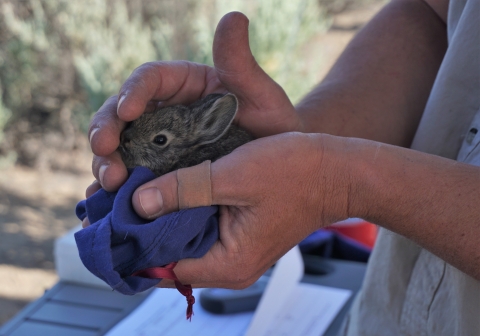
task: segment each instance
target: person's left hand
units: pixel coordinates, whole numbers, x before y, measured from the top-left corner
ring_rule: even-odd
[[[290,131],[302,131],[303,127],[299,116],[282,88],[265,73],[256,62],[250,50],[248,38],[248,20],[242,13],[234,12],[224,16],[220,22],[215,33],[213,49],[214,67],[183,61],[161,62],[149,62],[137,68],[122,86],[118,95],[109,98],[94,116],[90,125],[89,137],[94,157],[91,171],[106,191],[115,191],[126,181],[128,173],[117,150],[120,140],[120,135],[127,123],[139,117],[144,111],[158,107],[179,104],[189,104],[211,93],[220,93],[231,92],[237,96],[239,103],[239,110],[233,122],[247,130],[257,138]],[[90,189],[98,189],[97,182]]]

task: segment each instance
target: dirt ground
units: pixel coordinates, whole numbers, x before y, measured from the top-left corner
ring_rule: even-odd
[[[83,198],[85,189],[93,180],[90,170],[90,153],[84,153],[77,172],[45,172],[18,167],[0,169],[0,326],[4,323],[31,301],[39,297],[58,280],[55,270],[53,256],[53,245],[55,240],[79,223],[74,213],[75,204]],[[361,27],[381,8],[382,4],[377,2],[358,9],[351,10],[335,16],[333,26],[327,33],[319,35],[314,42],[322,45],[323,55],[321,55],[322,67],[318,75],[319,79],[323,77],[348,42]]]
[[[62,172],[43,172],[17,167],[0,171],[0,324],[4,323],[30,301],[40,296],[58,280],[55,271],[53,256],[53,248],[54,240],[79,223],[74,213],[75,204],[84,197],[85,188],[94,180],[89,170],[90,163],[85,159],[85,166],[82,173],[75,174]]]

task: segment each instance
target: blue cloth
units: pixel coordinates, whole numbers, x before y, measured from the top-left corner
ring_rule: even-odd
[[[144,291],[158,284],[159,280],[130,276],[135,272],[145,268],[162,266],[187,258],[200,258],[205,254],[219,237],[218,224],[218,210],[217,206],[193,208],[166,215],[151,221],[140,218],[135,212],[131,203],[132,194],[141,185],[156,177],[148,168],[138,167],[133,170],[128,179],[118,192],[107,192],[102,189],[77,205],[76,212],[78,218],[82,220],[88,216],[91,225],[75,234],[76,241],[80,257],[86,268],[117,291],[129,295]],[[300,247],[303,253],[319,255],[323,257],[362,261],[367,261],[370,250],[359,243],[330,231],[318,230],[301,242]]]
[[[147,268],[161,266],[187,258],[200,258],[205,254],[219,237],[218,224],[218,210],[216,206],[192,208],[169,214],[151,221],[143,219],[136,214],[131,203],[133,192],[141,185],[155,178],[154,174],[145,167],[137,167],[132,172],[127,181],[118,192],[106,192],[103,188],[87,199],[78,204],[76,210],[77,217],[82,220],[88,216],[91,225],[75,234],[76,241],[80,257],[87,269],[111,286],[115,290],[124,294],[131,295],[148,289],[158,284],[159,279],[149,279],[130,275],[136,271]]]

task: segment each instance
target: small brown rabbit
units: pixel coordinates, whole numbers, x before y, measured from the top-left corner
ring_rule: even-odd
[[[231,152],[236,148],[254,139],[250,134],[232,123],[238,108],[237,98],[232,94],[211,94],[189,106],[177,105],[158,109],[151,113],[145,113],[139,118],[129,123],[121,135],[121,142],[118,150],[127,168],[142,166],[149,168],[158,176],[162,175],[174,170],[195,165],[207,160],[213,161]]]

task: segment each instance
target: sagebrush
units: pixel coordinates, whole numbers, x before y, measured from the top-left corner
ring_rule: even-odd
[[[330,21],[316,0],[287,1],[275,0],[234,0],[230,1],[210,0],[162,0],[89,0],[81,1],[59,0],[0,0],[0,156],[9,154],[22,164],[53,166],[59,150],[71,151],[80,145],[76,135],[85,131],[91,116],[109,96],[114,95],[134,68],[147,61],[183,59],[212,65],[211,47],[215,27],[222,15],[235,9],[244,12],[250,18],[250,41],[255,57],[263,68],[282,85],[293,102],[297,101],[316,81],[315,69],[307,68],[302,46],[317,33],[328,28]],[[40,158],[39,153],[46,155],[41,148],[53,148],[48,157]]]

